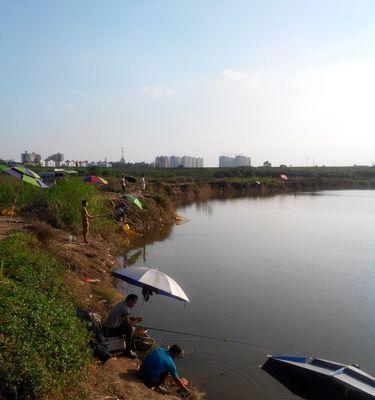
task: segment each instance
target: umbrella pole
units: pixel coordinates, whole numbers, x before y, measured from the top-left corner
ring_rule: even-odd
[[[140,311],[139,312],[138,317],[140,317],[142,313],[145,302],[145,298],[143,295],[143,299]]]
[[[13,218],[15,211],[16,204],[18,200],[18,198],[20,194],[22,183],[22,179],[21,181],[18,188],[13,204],[11,209],[11,213],[10,222],[14,221],[13,220]]]

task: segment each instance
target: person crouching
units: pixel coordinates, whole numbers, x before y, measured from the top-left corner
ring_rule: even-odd
[[[169,375],[171,376],[174,381],[179,387],[187,392],[190,391],[183,381],[178,375],[174,359],[183,357],[183,351],[181,347],[177,345],[173,345],[167,350],[161,347],[158,348],[149,354],[144,360],[139,371],[139,377],[143,382],[147,386],[163,393],[166,393],[166,389],[163,387]]]

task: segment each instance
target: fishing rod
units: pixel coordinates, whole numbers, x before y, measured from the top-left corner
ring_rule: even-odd
[[[138,219],[145,225],[148,227],[150,227],[150,225],[146,223],[142,217],[131,207],[128,204],[124,203],[123,202],[123,206],[129,211],[133,212]],[[112,213],[108,212],[108,213],[94,216],[94,218],[109,217],[110,217],[115,220],[115,219]]]
[[[226,338],[217,337],[205,335],[201,335],[193,333],[178,331],[169,330],[160,328],[153,327],[149,327],[137,325],[136,327],[146,329],[162,332],[169,333],[177,334],[187,336],[199,338],[212,340],[222,342],[245,345],[253,347],[255,347],[263,349],[267,349],[267,347],[256,343],[237,340]]]
[[[142,223],[146,225],[148,228],[149,226],[139,214],[129,205],[125,203],[122,204],[128,209],[126,210],[128,210],[132,212],[136,215],[138,219],[140,219]]]

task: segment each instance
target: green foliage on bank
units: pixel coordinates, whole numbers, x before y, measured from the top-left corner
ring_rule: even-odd
[[[25,399],[48,398],[79,382],[90,360],[90,352],[88,346],[88,332],[83,323],[76,318],[73,299],[64,282],[64,269],[55,259],[42,250],[40,242],[31,234],[15,233],[0,243],[0,395],[7,399]]]
[[[145,174],[146,180],[175,181],[183,181],[227,178],[246,178],[255,177],[260,178],[265,177],[278,178],[281,173],[287,173],[289,177],[306,179],[323,178],[352,179],[356,180],[369,179],[375,179],[375,167],[367,166],[345,166],[341,167],[333,166],[299,167],[281,166],[265,167],[261,166],[257,167],[234,167],[222,168],[218,167],[196,168],[155,168],[148,166],[140,167],[128,165],[124,167],[116,166],[109,168],[98,167],[86,168],[72,168],[79,173],[80,177],[90,174],[102,176],[107,178],[118,177],[123,173],[126,175],[131,175],[139,178],[141,174]],[[40,173],[47,170],[44,168],[36,168]]]
[[[99,232],[110,228],[112,223],[110,219],[105,216],[109,213],[106,207],[106,203],[98,194],[98,189],[93,186],[85,184],[78,178],[65,179],[61,180],[55,185],[48,189],[40,189],[13,179],[15,178],[4,176],[0,176],[0,209],[9,208],[16,203],[16,209],[21,212],[26,212],[32,216],[36,216],[55,227],[64,229],[72,232],[77,233],[81,230],[82,223],[81,212],[81,204],[84,199],[88,200],[90,213],[97,216],[92,222],[92,230]]]

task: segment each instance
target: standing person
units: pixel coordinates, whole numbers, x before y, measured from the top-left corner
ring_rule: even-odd
[[[90,224],[89,221],[94,217],[88,211],[88,202],[87,200],[83,200],[82,203],[81,214],[82,218],[83,230],[83,234],[84,242],[87,243],[88,243],[87,236],[89,232],[89,228]]]
[[[104,324],[105,331],[105,335],[110,337],[117,336],[121,336],[125,335],[126,345],[126,349],[125,354],[131,358],[136,358],[136,354],[134,353],[132,348],[133,344],[133,337],[134,325],[142,321],[141,317],[135,318],[130,316],[130,310],[135,307],[138,301],[138,296],[135,294],[129,294],[124,301],[120,302],[113,308]]]
[[[124,175],[125,174],[121,174],[121,185],[123,193],[127,192],[126,191],[126,179]]]
[[[143,174],[141,174],[141,190],[144,191],[145,191],[146,187],[145,175]]]
[[[158,348],[147,356],[140,367],[139,374],[140,379],[150,388],[166,393],[166,391],[163,387],[168,376],[171,375],[175,383],[182,389],[188,392],[190,392],[183,379],[179,378],[174,360],[174,359],[183,357],[183,351],[181,347],[177,345],[173,345],[167,350],[161,347]]]

